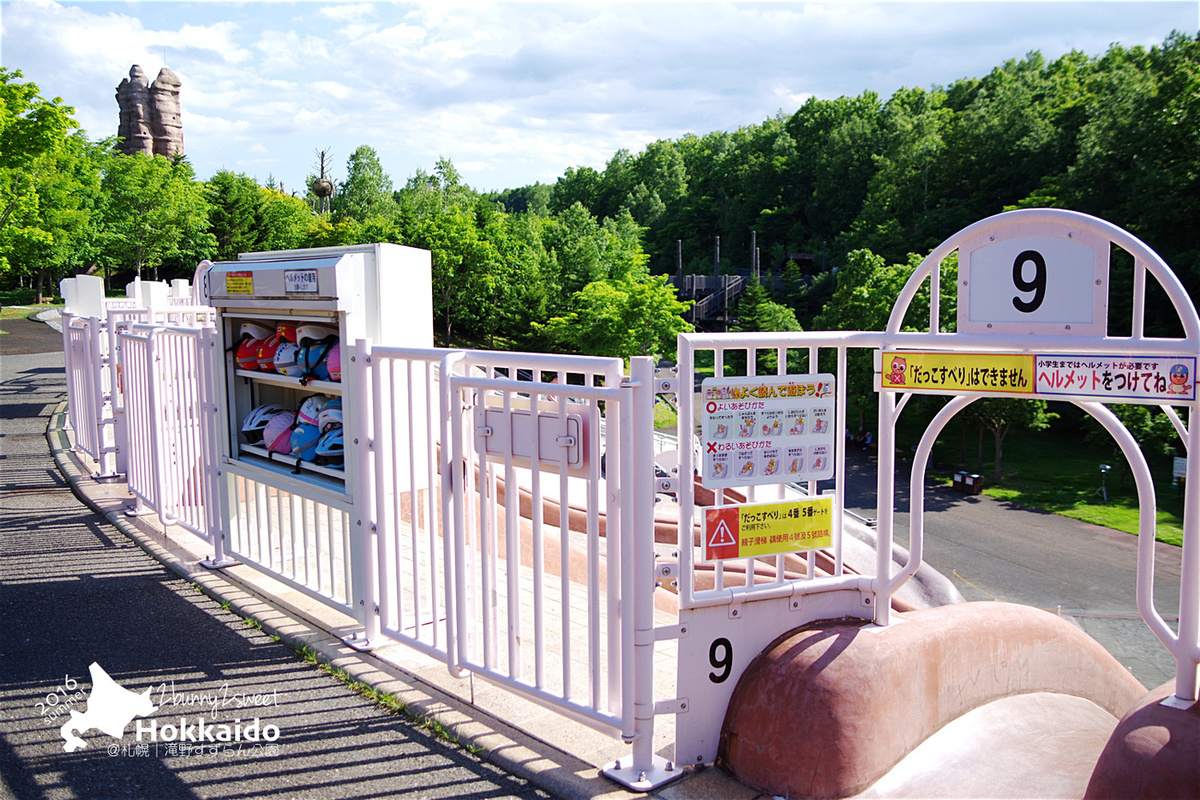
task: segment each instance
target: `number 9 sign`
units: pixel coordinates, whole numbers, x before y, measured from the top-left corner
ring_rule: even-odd
[[[987,231],[961,244],[959,250],[958,331],[963,333],[1052,334],[1103,337],[1107,332],[1109,241],[1090,232],[1043,223],[1008,226]]]

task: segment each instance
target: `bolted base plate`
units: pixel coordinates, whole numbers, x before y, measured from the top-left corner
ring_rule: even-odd
[[[381,640],[371,640],[367,638],[364,633],[358,632],[342,640],[344,644],[359,652],[369,652],[386,646],[389,643]]]
[[[601,774],[634,792],[650,792],[666,784],[684,777],[686,772],[677,765],[658,756],[654,756],[650,769],[635,769],[633,765],[633,756],[624,757],[606,765],[600,770]]]

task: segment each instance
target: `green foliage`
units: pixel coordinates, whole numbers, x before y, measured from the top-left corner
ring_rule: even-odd
[[[993,480],[1000,481],[1002,474],[1003,445],[1006,437],[1014,426],[1033,431],[1045,430],[1058,415],[1047,411],[1047,403],[1043,400],[1032,400],[1005,398],[985,398],[974,402],[962,412],[963,418],[993,433],[995,452]]]
[[[98,195],[98,161],[100,148],[93,147],[77,132],[72,109],[62,104],[62,99],[44,100],[36,84],[23,82],[21,72],[0,67],[0,274],[17,275],[20,281],[27,277],[36,284],[39,303],[45,282],[84,262],[95,236],[93,213]]]
[[[216,238],[209,231],[209,207],[204,186],[195,180],[190,166],[184,161],[173,161],[161,155],[152,156],[114,154],[108,159],[102,183],[105,195],[103,214],[106,241],[105,251],[113,266],[133,268],[140,277],[144,269],[150,270],[152,279],[158,279],[158,268],[169,260],[194,265],[201,259],[212,256],[216,248]]]
[[[572,310],[563,316],[553,317],[543,325],[536,322],[533,326],[564,351],[592,355],[628,357],[638,355],[648,355],[657,358],[674,353],[677,334],[692,329],[680,316],[689,305],[676,299],[674,288],[666,284],[665,276],[640,279],[620,278],[599,280],[591,283],[575,294],[571,302]]]
[[[332,207],[335,221],[350,219],[364,221],[373,216],[388,214],[394,207],[392,196],[392,181],[383,169],[375,150],[368,145],[360,145],[350,156],[347,163],[347,178],[337,189],[332,199]]]

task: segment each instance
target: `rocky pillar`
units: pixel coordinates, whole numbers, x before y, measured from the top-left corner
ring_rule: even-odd
[[[153,140],[150,124],[150,96],[148,83],[145,75],[140,66],[135,65],[130,68],[129,76],[117,88],[116,98],[120,109],[120,116],[118,136],[121,140],[117,146],[120,151],[127,154],[142,152],[148,154],[154,153]]]
[[[171,69],[163,67],[149,90],[151,102],[151,129],[153,136],[153,153],[170,157],[176,154],[184,155],[184,147],[180,106],[180,95],[181,81]]]

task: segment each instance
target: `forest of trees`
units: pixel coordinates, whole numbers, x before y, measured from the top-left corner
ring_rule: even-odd
[[[61,276],[88,271],[109,275],[115,289],[135,274],[158,278],[189,277],[200,258],[232,258],[242,251],[387,241],[427,248],[434,254],[435,315],[442,340],[619,355],[670,354],[685,308],[663,276],[675,273],[678,240],[685,272],[712,272],[714,237],[721,237],[722,269],[748,266],[753,232],[766,266],[797,252],[811,253],[820,275],[785,272],[784,288],[773,296],[760,286],[748,293],[738,314],[742,329],[879,328],[898,288],[922,255],[966,224],[1009,208],[1049,206],[1081,210],[1125,227],[1157,250],[1200,298],[1200,247],[1191,228],[1200,215],[1200,38],[1178,33],[1153,48],[1113,46],[1099,57],[1073,52],[1049,62],[1036,52],[945,87],[903,88],[887,99],[874,94],[810,100],[797,110],[740,128],[654,142],[638,153],[616,152],[602,170],[577,165],[555,181],[484,194],[465,185],[448,157],[396,187],[369,144],[351,153],[328,215],[313,214],[310,199],[282,193],[275,184],[224,171],[199,181],[186,160],[116,155],[111,140],[89,141],[61,100],[48,100],[16,71],[0,68],[0,289],[23,285],[52,290]]]

